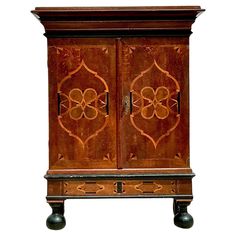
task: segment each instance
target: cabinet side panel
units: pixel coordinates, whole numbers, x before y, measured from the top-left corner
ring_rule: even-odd
[[[98,38],[94,39],[82,38],[48,38],[48,45],[49,88],[49,124],[50,132],[49,136],[50,156],[50,169],[57,169],[66,168],[70,169],[107,168],[112,168],[116,167],[116,115],[116,85],[115,81],[116,77],[116,49],[114,40]]]
[[[127,38],[121,40],[121,61],[119,69],[120,75],[120,85],[122,88],[120,102],[123,108],[120,114],[121,124],[120,130],[121,150],[121,166],[124,168],[177,168],[189,167],[189,82],[188,73],[189,59],[188,38],[182,37],[159,37],[157,38]]]

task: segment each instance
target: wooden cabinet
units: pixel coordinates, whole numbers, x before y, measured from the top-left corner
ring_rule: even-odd
[[[64,200],[76,198],[113,197],[169,197],[174,198],[174,221],[177,226],[184,228],[192,227],[193,219],[186,209],[192,199],[192,184],[191,180],[194,175],[189,165],[189,37],[191,33],[191,26],[195,19],[203,10],[197,6],[190,7],[124,7],[102,8],[36,8],[32,13],[39,18],[45,28],[48,45],[49,97],[49,169],[45,177],[48,182],[48,189],[47,200],[53,211],[47,220],[47,226],[51,229],[60,229],[65,226],[64,209]]]

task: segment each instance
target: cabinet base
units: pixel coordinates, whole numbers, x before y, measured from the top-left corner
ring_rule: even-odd
[[[192,178],[195,174],[184,174],[135,174],[91,175],[78,174],[76,175],[47,175],[45,176],[48,181],[48,193],[47,200],[53,210],[52,214],[48,217],[47,222],[48,228],[56,230],[61,229],[65,226],[66,222],[64,216],[64,200],[69,199],[94,198],[174,198],[174,222],[176,226],[183,228],[190,228],[193,224],[193,218],[187,211],[187,207],[191,202],[193,197],[192,194]]]
[[[184,228],[191,228],[193,225],[193,218],[187,211],[187,206],[191,203],[192,199],[192,196],[186,196],[187,198],[183,198],[184,196],[181,196],[181,200],[180,198],[175,198],[178,196],[154,196],[157,197],[174,197],[173,209],[174,211],[174,223],[177,227]],[[50,205],[52,209],[52,213],[47,219],[46,224],[49,229],[54,230],[59,230],[64,228],[66,224],[66,221],[64,215],[64,203],[65,197],[62,201],[61,199],[64,197],[60,196],[48,196],[47,198]],[[145,197],[143,196],[131,196],[134,197]],[[72,197],[75,198],[81,198],[79,197]],[[53,200],[48,200],[50,199],[55,199]],[[105,197],[109,197],[107,196],[102,196]]]

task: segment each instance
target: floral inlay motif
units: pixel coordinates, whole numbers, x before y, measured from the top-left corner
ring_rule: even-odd
[[[130,115],[130,119],[131,123],[136,130],[140,132],[140,134],[146,137],[151,141],[155,148],[157,148],[158,143],[165,137],[169,135],[178,125],[180,120],[179,105],[178,97],[180,92],[180,87],[178,81],[167,71],[163,69],[157,64],[156,60],[150,66],[150,67],[140,73],[132,82],[130,88],[130,92],[132,95],[132,111]],[[147,123],[142,122],[148,120],[153,124],[158,121],[157,128],[161,121],[169,119],[165,124],[166,130],[162,129],[159,133],[154,131],[149,132]],[[157,85],[156,87],[147,86],[143,86],[148,80],[150,82],[151,80],[155,80]],[[149,76],[154,74],[157,74],[153,79]]]
[[[164,105],[161,103],[166,100],[167,100],[169,96],[169,91],[167,87],[161,86],[162,87],[158,87],[155,91],[152,87],[144,87],[141,91],[141,95],[143,99],[144,100],[144,105],[141,110],[141,114],[144,119],[151,119],[155,116],[159,119],[164,119],[168,117],[169,113],[169,112],[168,108]],[[147,105],[145,105],[146,104],[147,102]]]
[[[70,100],[76,104],[75,106],[71,108],[69,112],[71,119],[78,120],[84,117],[87,119],[92,120],[96,118],[98,114],[98,113],[97,109],[91,104],[97,100],[97,93],[95,89],[90,88],[86,89],[83,93],[80,89],[76,88],[70,91],[69,96]]]
[[[84,60],[82,60],[79,66],[75,70],[70,72],[58,85],[59,107],[59,111],[58,120],[61,127],[71,136],[78,140],[84,149],[86,143],[91,139],[96,136],[107,126],[109,113],[108,102],[109,90],[106,81],[96,72],[91,69],[85,64]],[[88,81],[88,87],[83,90],[82,89],[79,82],[81,78],[77,73],[83,69],[82,73],[85,78],[89,77],[90,83]],[[97,121],[99,118],[101,125],[95,129],[92,128],[92,123],[91,124],[91,128],[88,130],[86,125],[79,125],[85,122],[98,122]],[[69,82],[67,86],[63,87],[67,81],[77,81],[77,85],[73,85]],[[93,85],[97,80],[98,91],[96,86],[91,87],[91,79]]]

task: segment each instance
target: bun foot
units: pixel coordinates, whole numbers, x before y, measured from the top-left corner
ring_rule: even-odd
[[[64,228],[66,224],[66,221],[64,215],[64,202],[62,203],[49,203],[52,209],[52,213],[47,219],[46,224],[49,229],[55,230],[59,230]]]
[[[178,213],[174,218],[174,224],[179,227],[182,228],[191,228],[193,225],[193,217],[188,213]]]
[[[193,218],[187,211],[187,207],[191,202],[192,201],[175,200],[174,201],[174,214],[175,212],[174,223],[175,225],[181,228],[190,228],[193,226],[194,220],[193,222]]]
[[[65,218],[64,216],[56,213],[57,214],[51,214],[47,219],[46,224],[49,229],[55,230],[59,230],[65,227],[66,223]]]

